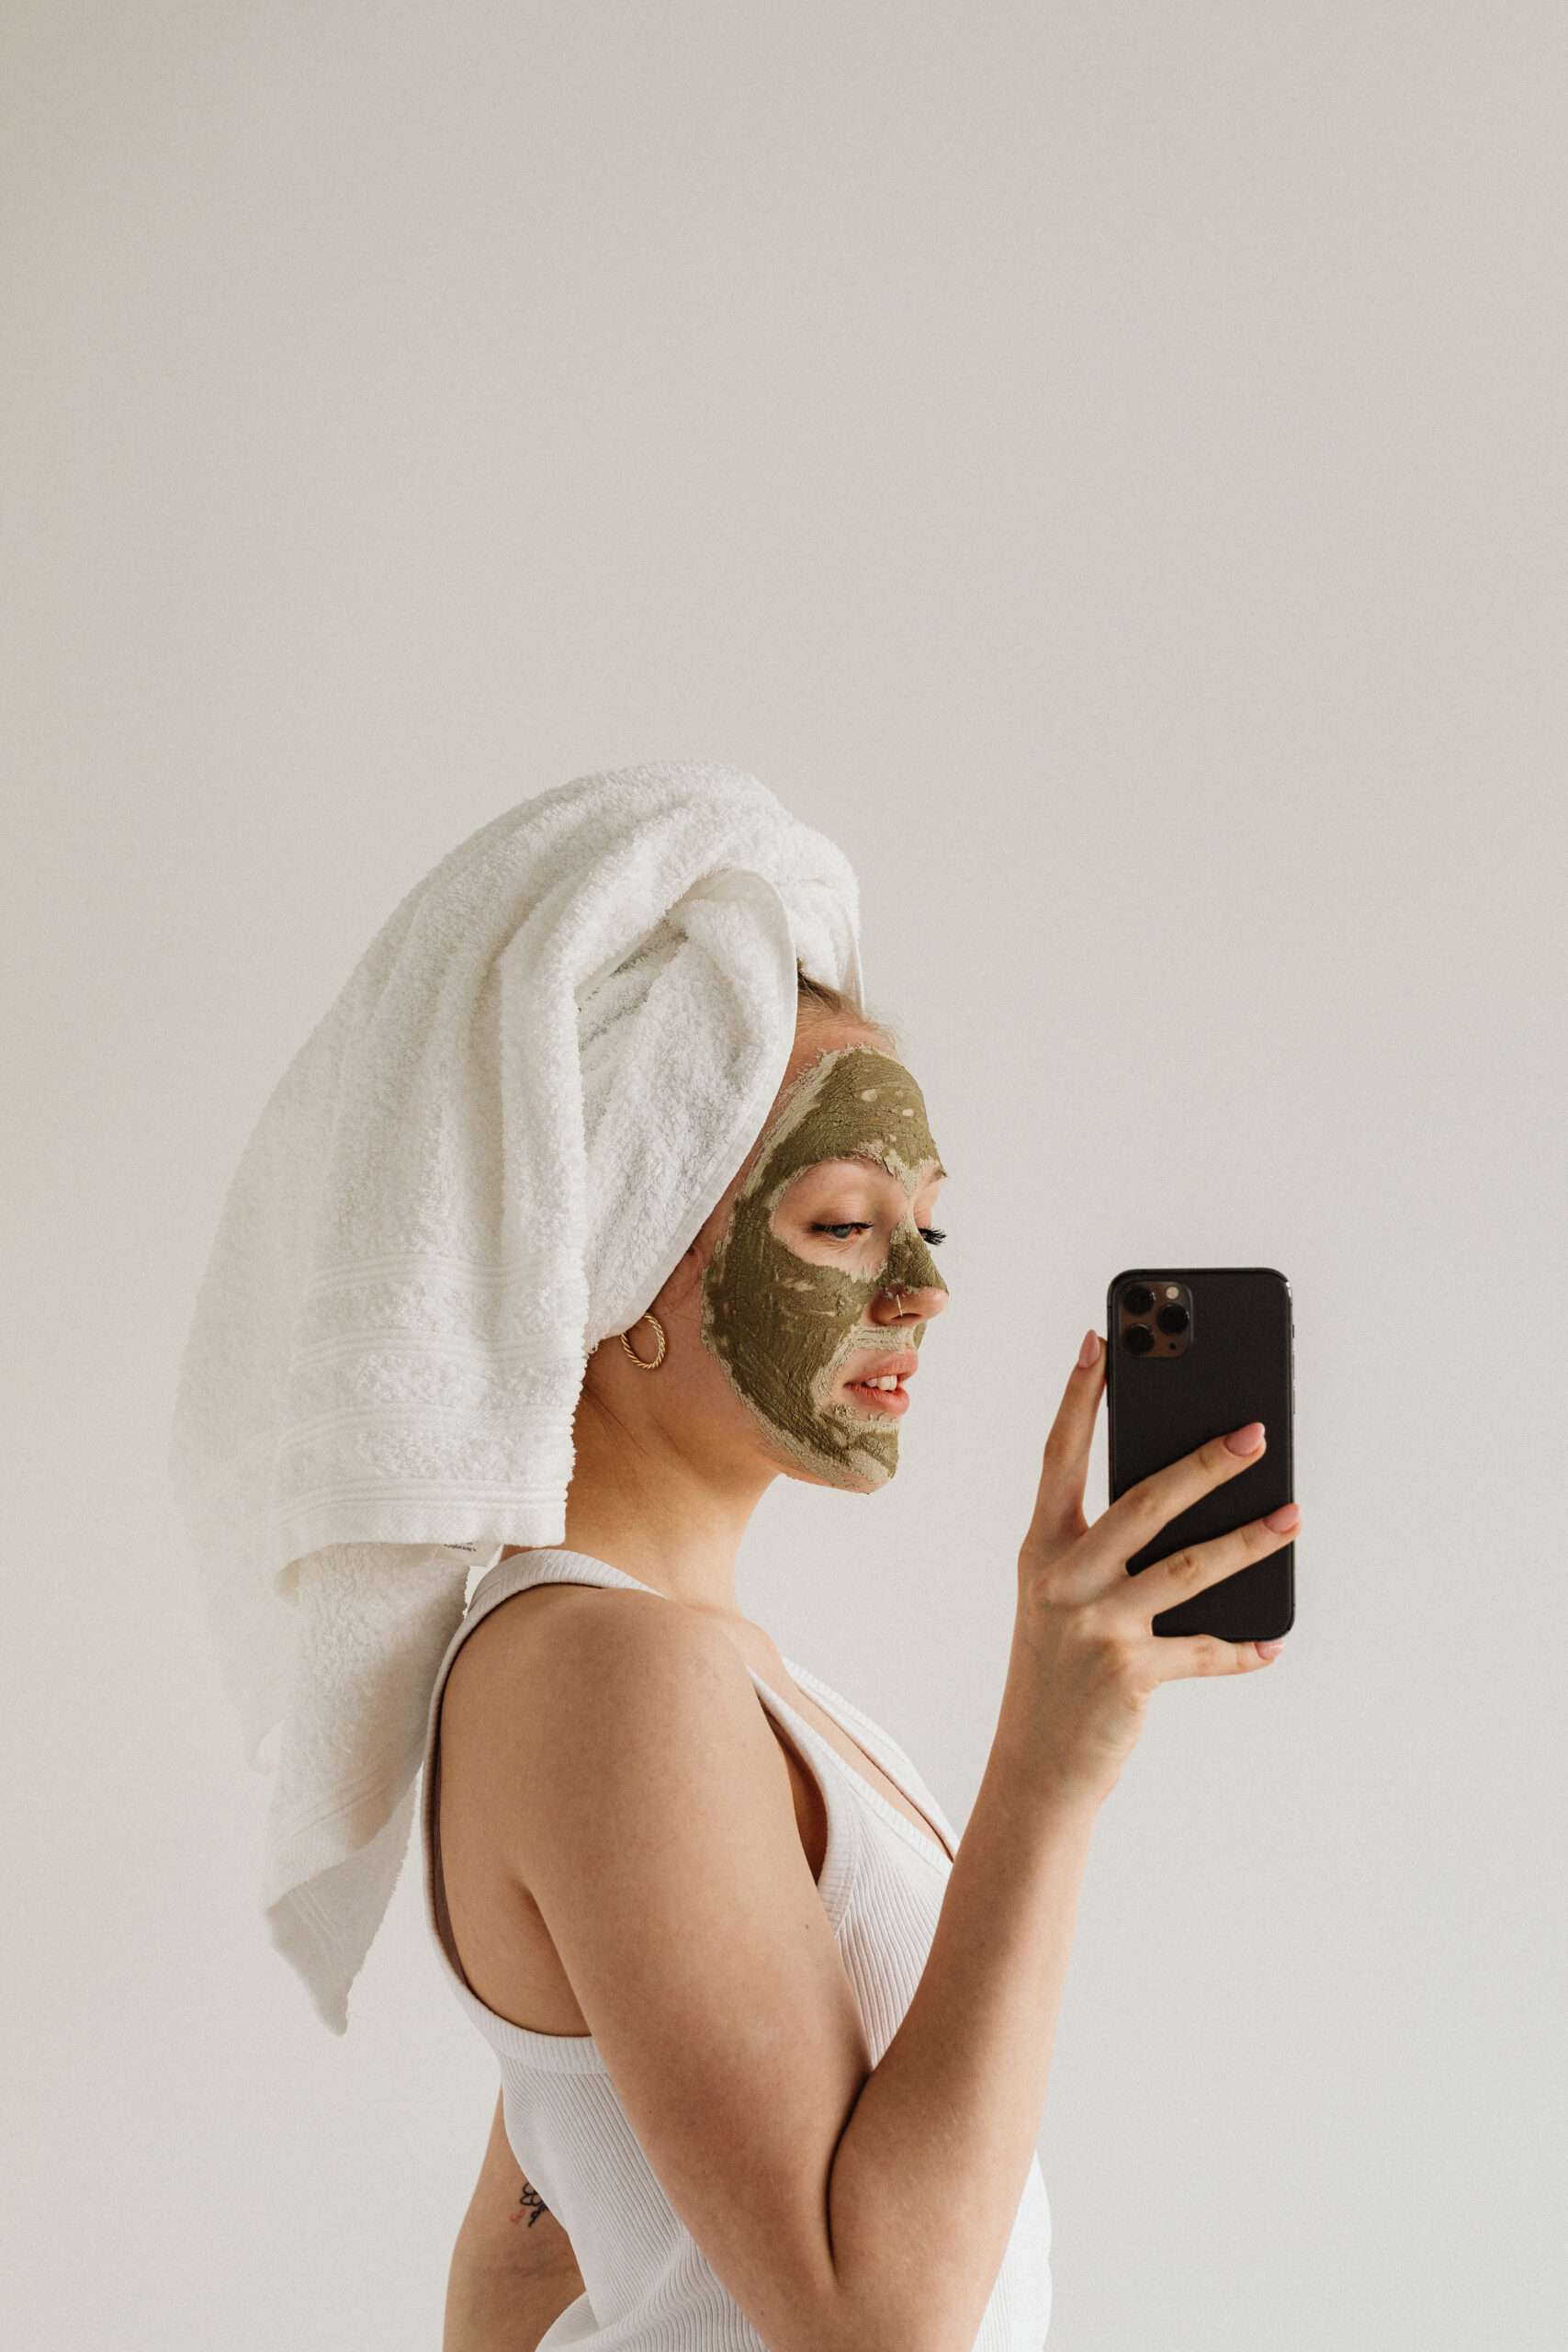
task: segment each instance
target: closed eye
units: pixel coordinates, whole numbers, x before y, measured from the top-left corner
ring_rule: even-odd
[[[832,1225],[814,1224],[808,1228],[815,1233],[825,1233],[835,1238],[870,1229],[870,1221],[849,1221]],[[945,1231],[919,1227],[919,1231],[922,1239],[930,1246],[938,1246],[948,1238]]]

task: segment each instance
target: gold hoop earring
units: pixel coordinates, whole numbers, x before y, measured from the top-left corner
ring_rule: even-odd
[[[640,1359],[632,1349],[626,1331],[618,1335],[621,1346],[639,1369],[653,1371],[662,1363],[666,1351],[666,1334],[657,1317],[649,1312],[637,1319],[630,1329],[635,1329],[645,1320],[652,1323],[657,1336],[658,1352],[654,1358],[648,1360]]]

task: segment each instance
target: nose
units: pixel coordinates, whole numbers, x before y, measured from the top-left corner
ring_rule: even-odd
[[[874,1304],[874,1311],[879,1321],[889,1326],[929,1321],[945,1308],[949,1293],[940,1285],[912,1286],[891,1285],[880,1294]]]

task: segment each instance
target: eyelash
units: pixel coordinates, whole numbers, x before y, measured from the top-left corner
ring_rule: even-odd
[[[813,1232],[823,1233],[836,1238],[852,1231],[863,1231],[870,1229],[870,1221],[841,1221],[834,1225],[814,1224],[808,1228]],[[945,1232],[938,1229],[920,1227],[918,1231],[929,1246],[937,1246],[948,1238]]]

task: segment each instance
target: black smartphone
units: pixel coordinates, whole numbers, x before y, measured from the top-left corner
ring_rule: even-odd
[[[1107,1398],[1111,1499],[1206,1442],[1256,1419],[1267,1424],[1263,1455],[1169,1521],[1151,1542],[1128,1559],[1134,1574],[1190,1544],[1206,1543],[1293,1499],[1293,1317],[1290,1285],[1273,1268],[1128,1269],[1112,1278],[1107,1298]],[[1290,1631],[1294,1620],[1294,1541],[1152,1618],[1156,1634],[1210,1634],[1231,1642],[1278,1638]]]

